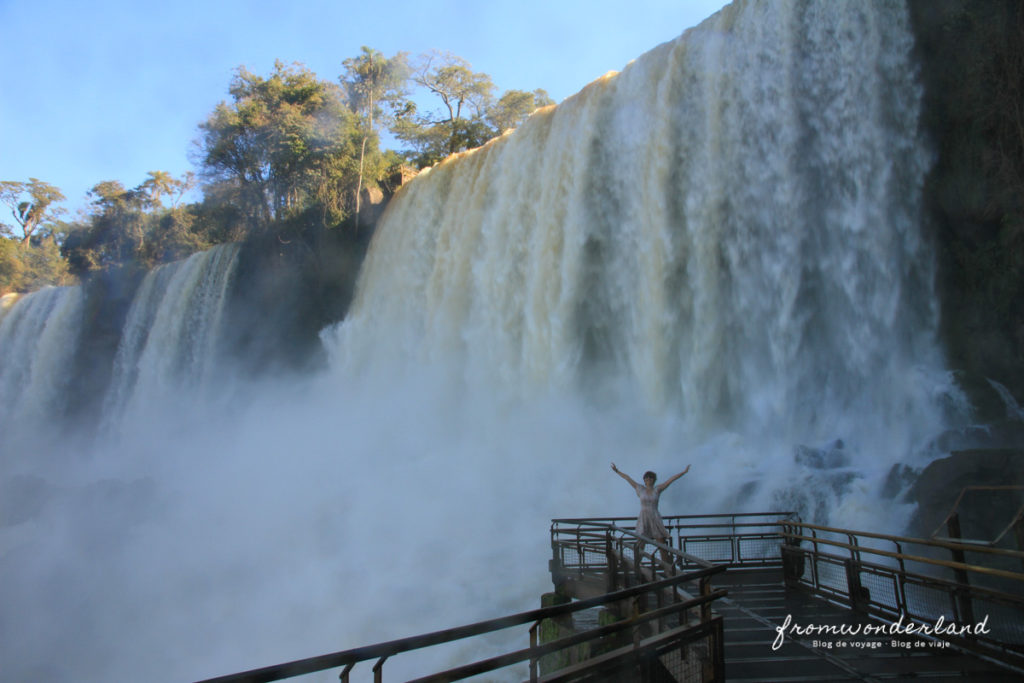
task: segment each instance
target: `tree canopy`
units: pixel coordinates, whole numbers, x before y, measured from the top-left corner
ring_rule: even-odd
[[[405,164],[422,167],[474,146],[519,125],[534,109],[552,103],[545,91],[508,90],[496,99],[493,79],[451,53],[434,51],[413,59],[402,51],[389,57],[365,45],[357,56],[341,60],[342,71],[334,81],[323,80],[302,64],[277,62],[266,77],[239,66],[229,81],[228,95],[200,125],[192,157],[198,171],[178,177],[157,169],[132,188],[115,179],[97,182],[88,193],[89,206],[75,221],[62,222],[64,197],[59,188],[37,179],[0,182],[0,199],[14,220],[0,221],[0,292],[31,289],[46,284],[64,284],[94,271],[127,266],[147,268],[220,243],[283,230],[327,230],[346,225],[358,236],[362,202],[392,189],[390,178]],[[405,147],[396,151],[380,149],[385,132]],[[182,205],[183,198],[199,184],[202,200]]]
[[[287,66],[278,60],[270,77],[264,78],[239,67],[229,89],[233,101],[220,103],[206,121],[200,124],[199,159],[207,183],[224,185],[255,224],[264,225],[284,217],[301,206],[304,200],[313,197],[328,201],[340,209],[341,203],[334,195],[343,194],[349,181],[355,178],[354,150],[358,134],[354,115],[344,104],[340,88],[319,79],[300,63]]]
[[[359,117],[361,136],[357,185],[355,193],[355,224],[357,230],[361,206],[361,198],[366,170],[367,145],[377,133],[377,126],[384,121],[393,122],[394,112],[402,107],[406,94],[409,71],[408,58],[405,53],[399,53],[390,58],[371,48],[363,46],[361,54],[357,57],[344,60],[343,65],[346,71],[340,79],[346,90],[350,106]],[[378,176],[381,169],[378,167],[374,169]]]
[[[36,178],[30,178],[28,182],[0,181],[0,200],[9,208],[21,234],[21,242],[28,242],[38,229],[51,225],[65,210],[57,206],[57,203],[64,201],[65,197],[58,188]],[[5,234],[13,234],[10,225],[1,224]]]

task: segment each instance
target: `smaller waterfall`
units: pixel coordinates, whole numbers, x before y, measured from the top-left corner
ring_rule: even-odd
[[[988,378],[988,382],[1001,399],[1006,410],[1006,418],[1016,420],[1024,420],[1024,409],[1018,403],[1008,388],[999,382]]]
[[[0,347],[3,351],[3,361],[0,365],[0,434],[9,435],[20,424],[30,429],[35,425],[42,425],[52,417],[61,415],[66,401],[67,385],[75,355],[82,321],[84,295],[79,287],[48,287],[19,298],[0,319]]]
[[[123,411],[140,410],[159,403],[181,390],[202,391],[209,386],[215,370],[219,336],[222,328],[228,290],[237,264],[238,244],[228,244],[195,254],[184,260],[160,266],[149,273],[143,281],[129,311],[114,364],[114,372],[104,411],[108,421],[117,421]]]

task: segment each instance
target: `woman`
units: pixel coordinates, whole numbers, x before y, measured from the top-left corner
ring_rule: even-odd
[[[686,474],[690,468],[690,464],[681,472],[671,477],[662,484],[655,486],[657,478],[655,472],[648,471],[643,475],[644,485],[639,485],[627,475],[619,470],[613,462],[610,466],[614,472],[624,479],[633,487],[641,501],[641,508],[634,531],[639,535],[655,539],[666,545],[670,545],[670,535],[665,526],[658,510],[658,504],[661,493],[677,479]]]

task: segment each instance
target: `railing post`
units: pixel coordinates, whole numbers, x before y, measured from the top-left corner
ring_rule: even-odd
[[[811,542],[813,549],[811,556],[812,585],[815,591],[820,590],[820,581],[818,565],[819,549],[817,530],[813,529],[810,529],[811,535]]]
[[[861,612],[867,612],[870,596],[869,591],[861,584],[860,575],[860,563],[853,558],[846,558],[844,564],[851,609]]]
[[[1018,550],[1024,552],[1024,510],[1021,511],[1013,525]],[[1024,558],[1022,558],[1021,563],[1024,568]]]
[[[844,561],[851,608],[856,611],[867,612],[869,608],[870,594],[868,589],[862,585],[860,574],[861,561],[856,537],[852,534],[847,534],[848,543],[851,547],[850,551],[851,557]]]
[[[974,617],[967,571],[963,569],[955,569],[954,573],[958,586],[954,592],[956,604],[953,606],[958,610],[961,623],[974,623]],[[954,512],[947,521],[947,529],[949,538],[955,542],[963,541],[958,513]],[[954,562],[966,564],[965,553],[961,548],[950,549]]]
[[[606,531],[605,544],[606,561],[608,568],[608,575],[606,583],[606,588],[608,592],[613,592],[617,589],[618,583],[618,560],[613,550],[612,531]]]
[[[787,587],[796,587],[804,573],[804,563],[805,557],[803,552],[799,547],[802,540],[794,537],[798,535],[796,528],[783,523],[782,528],[783,541],[780,547],[784,581]]]
[[[536,654],[536,649],[538,644],[537,639],[537,629],[540,622],[536,622],[530,627],[529,634],[530,651],[531,650],[529,663],[530,679],[531,683],[536,683],[538,679],[538,675],[537,671],[538,665],[538,660]]]
[[[731,529],[730,537],[731,537],[730,549],[731,553],[731,564],[737,564],[739,561],[739,540],[736,528],[736,516],[732,515],[730,519]]]
[[[701,617],[701,623],[706,623],[710,621],[712,614],[711,601],[709,600],[702,604],[700,609]],[[702,597],[706,597],[710,595],[712,589],[710,579],[710,577],[706,576],[700,579],[700,594]]]
[[[909,609],[906,591],[906,568],[902,546],[899,542],[895,542],[896,551],[898,555],[898,567],[899,567],[897,579],[898,592],[897,599],[897,607],[900,614],[909,614]]]
[[[383,656],[375,663],[373,667],[374,677],[374,683],[382,683],[382,667],[388,656]]]

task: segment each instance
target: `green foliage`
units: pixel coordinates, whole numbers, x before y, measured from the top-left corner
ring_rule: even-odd
[[[12,292],[28,292],[48,285],[61,286],[75,283],[68,264],[62,257],[59,246],[53,238],[37,238],[27,242],[7,237],[0,237],[0,295]]]
[[[434,51],[421,57],[411,77],[413,82],[438,98],[443,106],[437,111],[420,114],[412,102],[398,115],[393,130],[396,136],[412,147],[411,158],[421,167],[435,163],[451,154],[484,144],[493,134],[483,118],[492,100],[494,85],[487,74],[472,71],[471,66],[466,60],[451,54]]]
[[[421,114],[414,103],[408,102],[403,109],[397,111],[392,132],[411,147],[406,156],[420,167],[428,166],[452,154],[482,145],[492,138],[518,126],[536,109],[554,103],[543,88],[534,91],[508,90],[495,102],[493,94],[495,85],[487,74],[472,71],[468,61],[454,55],[435,51],[421,57],[411,76],[413,82],[440,100],[441,108]]]
[[[207,187],[214,186],[219,195],[232,197],[255,225],[265,227],[271,222],[303,209],[312,200],[325,202],[336,212],[343,212],[345,191],[356,184],[358,172],[352,161],[359,134],[354,115],[344,104],[340,88],[319,79],[301,64],[286,66],[277,61],[273,73],[266,79],[239,67],[230,87],[232,102],[222,102],[200,127],[199,158]]]
[[[492,79],[450,53],[433,52],[418,59],[414,69],[404,51],[388,57],[364,45],[359,55],[342,61],[344,70],[336,83],[321,80],[303,65],[277,63],[266,78],[239,66],[230,82],[229,94],[200,125],[195,157],[204,195],[199,203],[178,205],[197,182],[191,172],[178,179],[163,171],[150,171],[144,181],[131,189],[114,179],[97,183],[90,191],[91,206],[87,214],[72,223],[59,222],[64,197],[58,188],[32,177],[28,182],[0,181],[0,200],[9,208],[14,221],[0,224],[0,292],[24,291],[48,284],[66,284],[96,271],[149,268],[225,242],[254,239],[315,249],[329,242],[324,232],[344,224],[356,228],[339,242],[350,257],[364,248],[370,235],[358,232],[360,221],[373,221],[375,213],[360,210],[370,196],[378,201],[396,188],[400,170],[412,158],[422,167],[459,151],[482,145],[492,137],[520,124],[534,109],[552,102],[543,90],[506,92],[495,102]],[[429,93],[441,106],[436,112],[421,114],[409,98],[412,84]],[[380,150],[381,133],[386,129],[410,146],[401,152]]]
[[[349,106],[359,115],[361,125],[368,130],[375,130],[376,125],[389,120],[395,110],[404,104],[403,98],[407,96],[407,83],[409,75],[408,55],[402,51],[390,58],[371,48],[364,46],[359,57],[343,60],[345,71],[341,78],[341,82],[345,89]]]
[[[66,211],[56,204],[65,199],[59,188],[31,177],[28,182],[0,181],[0,200],[9,208],[20,233],[16,233],[12,226],[0,223],[0,294],[12,292],[25,292],[45,286],[69,284],[72,280],[67,264],[61,257],[59,243],[63,236],[65,226],[56,219]]]
[[[537,89],[532,92],[517,90],[508,90],[487,110],[486,117],[487,121],[496,134],[501,134],[520,125],[536,109],[554,104],[553,100],[544,89]]]
[[[408,63],[406,53],[400,53],[389,59],[376,50],[363,46],[361,56],[343,61],[345,72],[341,79],[348,95],[349,104],[360,117],[362,136],[359,155],[358,178],[355,193],[355,225],[357,232],[361,209],[361,197],[368,166],[373,167],[375,171],[380,172],[379,155],[374,148],[369,151],[371,159],[367,159],[367,145],[376,135],[376,126],[386,117],[393,121],[393,112],[400,107],[406,92],[408,73]]]
[[[80,276],[98,270],[121,267],[127,265],[147,267],[182,258],[218,242],[197,229],[196,211],[190,208],[163,207],[162,196],[171,196],[175,203],[192,182],[191,173],[179,180],[162,171],[151,171],[148,179],[135,188],[127,189],[119,181],[104,181],[94,186],[91,191],[93,210],[87,221],[71,225],[63,242],[63,253],[72,272]]]
[[[20,256],[18,243],[7,236],[0,235],[0,296],[13,292],[21,291],[21,279],[24,266]]]
[[[10,209],[16,223],[20,228],[22,242],[28,242],[37,229],[44,228],[65,211],[55,205],[66,198],[58,188],[35,178],[30,178],[28,183],[11,181],[0,182],[0,201]],[[3,223],[4,234],[11,234],[11,226]]]

